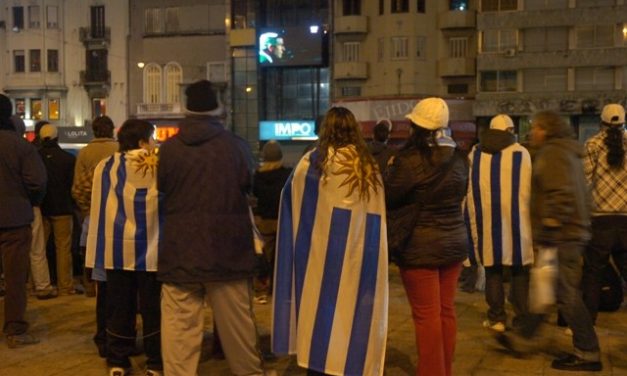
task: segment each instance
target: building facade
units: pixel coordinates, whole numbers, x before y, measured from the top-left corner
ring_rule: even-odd
[[[105,114],[111,116],[117,124],[127,117],[127,94],[126,79],[127,73],[126,38],[128,34],[128,2],[123,0],[11,0],[3,3],[0,12],[0,40],[2,44],[2,70],[1,89],[13,100],[14,111],[23,117],[28,127],[40,120],[46,120],[61,126],[81,126],[90,122],[92,118]]]
[[[477,59],[477,71],[478,89],[474,111],[480,123],[486,124],[489,117],[499,113],[514,115],[523,138],[528,131],[530,115],[539,110],[554,110],[565,116],[578,131],[580,140],[585,140],[590,133],[595,131],[599,121],[598,115],[605,104],[612,103],[627,104],[627,3],[623,0],[481,0],[477,17],[477,30],[479,42],[479,53]]]

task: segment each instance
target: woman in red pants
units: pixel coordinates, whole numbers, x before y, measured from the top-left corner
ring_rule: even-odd
[[[441,98],[428,98],[420,101],[407,117],[411,122],[411,133],[405,145],[392,162],[385,177],[386,200],[389,210],[408,205],[416,205],[416,224],[406,246],[392,257],[400,267],[402,280],[411,306],[415,326],[419,360],[417,374],[423,376],[447,376],[452,374],[452,363],[456,339],[456,319],[454,305],[454,298],[462,261],[467,257],[468,241],[461,205],[466,192],[468,173],[468,164],[465,156],[456,150],[456,146],[452,139],[446,135],[449,113],[446,103]]]

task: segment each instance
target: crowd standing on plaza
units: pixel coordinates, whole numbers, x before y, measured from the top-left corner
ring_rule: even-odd
[[[552,362],[554,369],[597,372],[603,368],[595,329],[604,271],[611,266],[627,277],[627,178],[625,110],[620,104],[608,104],[602,109],[599,131],[582,146],[574,138],[573,129],[557,112],[541,111],[532,116],[530,146],[518,144],[513,120],[505,113],[495,116],[467,156],[447,134],[449,108],[441,98],[423,98],[407,116],[411,134],[398,150],[387,145],[392,123],[383,120],[374,127],[374,140],[366,143],[356,118],[347,108],[333,107],[318,121],[319,141],[309,146],[293,171],[284,165],[281,147],[276,141],[267,142],[261,150],[262,164],[255,170],[247,144],[223,127],[224,108],[209,81],[201,80],[186,88],[185,118],[179,124],[179,133],[156,148],[151,123],[129,119],[119,128],[116,141],[112,119],[102,116],[93,120],[94,139],[74,157],[59,147],[57,127],[44,121],[37,124],[34,143],[23,140],[24,123],[12,114],[11,100],[0,94],[0,250],[6,287],[3,331],[10,349],[38,343],[24,318],[28,289],[39,300],[80,293],[97,294],[95,342],[111,376],[128,375],[137,337],[140,333],[147,362],[146,375],[194,375],[197,371],[203,334],[204,305],[210,305],[225,357],[235,375],[267,375],[253,312],[253,302],[273,305],[271,350],[276,354],[296,354],[297,363],[311,375],[383,375],[386,346],[388,305],[388,260],[398,264],[415,326],[418,375],[452,375],[457,330],[454,300],[463,260],[485,268],[486,327],[501,345],[516,355],[530,350],[548,311],[536,307],[540,298],[533,288],[539,261],[550,259],[554,280],[545,281],[573,338],[574,352]],[[403,246],[388,254],[386,213],[409,207],[413,222]],[[83,290],[75,287],[71,266],[84,260]],[[71,245],[77,216],[82,254],[73,260]],[[54,239],[54,260],[46,259],[47,238]],[[506,295],[516,314],[509,324],[505,308]],[[255,239],[266,238],[256,257]],[[136,314],[142,315],[143,330],[137,331]],[[49,260],[56,265],[51,276]]]

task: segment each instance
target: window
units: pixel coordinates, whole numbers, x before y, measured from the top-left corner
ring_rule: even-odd
[[[159,8],[150,8],[145,10],[145,33],[162,33],[161,9]]]
[[[361,96],[361,87],[357,87],[359,86],[355,87],[342,87],[341,90],[341,96],[346,97],[357,96]]]
[[[468,84],[448,84],[447,87],[448,94],[464,94],[468,93]]]
[[[622,31],[622,35],[623,45],[626,45],[627,47],[627,23],[624,23],[623,26]]]
[[[31,106],[30,112],[31,116],[31,120],[42,120],[43,118],[42,100],[39,98],[33,98],[30,100]]]
[[[426,11],[426,6],[425,4],[426,0],[417,0],[417,12],[420,13],[425,13]]]
[[[409,0],[391,0],[391,13],[405,13],[409,12]]]
[[[525,92],[563,92],[567,90],[567,70],[564,68],[559,68],[555,69],[529,69],[524,71],[523,80],[523,88]]]
[[[591,48],[610,47],[614,45],[614,25],[587,25],[585,26],[580,26],[576,27],[577,48]]]
[[[58,99],[49,99],[48,102],[48,119],[51,120],[59,120],[60,118],[60,100]]]
[[[29,55],[30,71],[33,72],[40,72],[41,70],[41,51],[38,49],[34,49],[29,51]]]
[[[358,62],[360,59],[360,42],[346,42],[342,44],[342,62]]]
[[[171,8],[166,8],[165,13],[165,31],[168,33],[172,33],[180,31],[179,24],[179,7],[169,7]]]
[[[97,39],[104,38],[105,34],[105,6],[93,6],[90,8],[91,12],[91,29],[92,37]]]
[[[451,0],[449,4],[449,9],[451,10],[455,10],[464,11],[468,9],[468,0]]]
[[[408,37],[392,37],[391,40],[392,50],[392,54],[391,56],[392,60],[400,60],[408,58]]]
[[[343,0],[342,6],[343,14],[344,16],[353,15],[360,15],[361,13],[361,0]]]
[[[385,4],[385,0],[379,0],[379,15],[383,15],[384,13]]]
[[[29,20],[29,28],[40,28],[40,7],[38,6],[29,6],[28,8]]]
[[[86,53],[87,71],[88,77],[87,77],[90,82],[104,82],[108,81],[109,77],[108,66],[108,49],[96,49],[94,50],[87,50]]]
[[[578,8],[589,7],[610,6],[616,5],[616,0],[577,0],[576,4]]]
[[[596,91],[601,90],[614,90],[614,67],[583,67],[575,69],[575,86],[576,90],[592,90]]]
[[[53,29],[58,27],[58,7],[56,6],[47,6],[47,28],[49,28]]]
[[[535,28],[525,29],[523,32],[523,43],[525,51],[532,52],[559,51],[564,51],[568,49],[569,31],[567,27],[549,27],[545,28]]]
[[[517,45],[516,30],[509,29],[511,30],[484,30],[482,33],[482,44],[481,51],[485,53],[488,52],[503,52],[510,49],[515,49]]]
[[[20,6],[17,6],[12,8],[13,18],[13,29],[14,31],[18,31],[24,29],[24,8]]]
[[[554,9],[568,9],[568,0],[525,0],[524,5],[525,10],[533,10]]]
[[[378,41],[378,45],[377,52],[378,62],[383,62],[385,58],[385,38],[379,38]]]
[[[180,103],[180,85],[182,81],[182,69],[179,64],[175,63],[168,63],[165,68],[165,75],[166,103]]]
[[[227,82],[226,69],[226,63],[223,61],[219,61],[217,62],[211,62],[207,63],[207,79],[212,82]]]
[[[15,101],[15,114],[19,116],[23,119],[25,117],[26,113],[26,100],[23,98],[16,98]]]
[[[622,88],[623,90],[627,90],[627,66],[624,66],[622,70]]]
[[[105,116],[107,113],[106,99],[102,98],[94,98],[92,101],[92,118],[95,118],[101,116]]]
[[[467,56],[468,37],[455,37],[449,39],[449,58],[463,58]]]
[[[508,11],[517,10],[517,0],[481,0],[481,11],[485,12],[490,11]]]
[[[480,73],[480,90],[484,92],[512,92],[517,90],[517,71],[484,71]]]
[[[25,72],[25,54],[24,50],[14,50],[13,54],[14,56],[14,72],[18,73]]]
[[[144,103],[154,104],[161,103],[161,88],[162,74],[161,69],[158,65],[153,63],[146,66],[144,70]]]
[[[50,72],[57,72],[59,71],[58,66],[58,50],[54,49],[50,49],[48,50],[47,51],[47,71]]]
[[[424,60],[426,57],[426,37],[422,36],[417,36],[416,39],[416,57],[420,60]]]

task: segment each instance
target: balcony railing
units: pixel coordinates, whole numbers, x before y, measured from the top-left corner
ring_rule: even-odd
[[[110,85],[111,79],[111,72],[107,70],[108,71],[98,71],[88,70],[86,71],[80,71],[80,78],[82,85]]]
[[[367,16],[342,16],[336,18],[334,26],[334,33],[337,34],[368,33],[368,20]]]
[[[79,28],[79,38],[81,42],[86,44],[91,43],[99,42],[100,43],[110,43],[111,39],[111,31],[110,27],[98,28],[84,27]]]
[[[458,10],[450,10],[445,12],[440,13],[438,17],[438,25],[440,29],[460,29],[475,28],[476,22],[476,15],[475,11],[471,10],[460,11]]]
[[[347,79],[368,79],[368,63],[364,62],[338,62],[334,64],[334,79],[338,80]]]
[[[137,106],[137,115],[156,114],[181,114],[181,107],[180,103],[139,103]]]
[[[468,76],[476,76],[475,67],[475,60],[472,58],[461,57],[459,58],[443,58],[438,61],[438,72],[439,76],[443,77]]]

